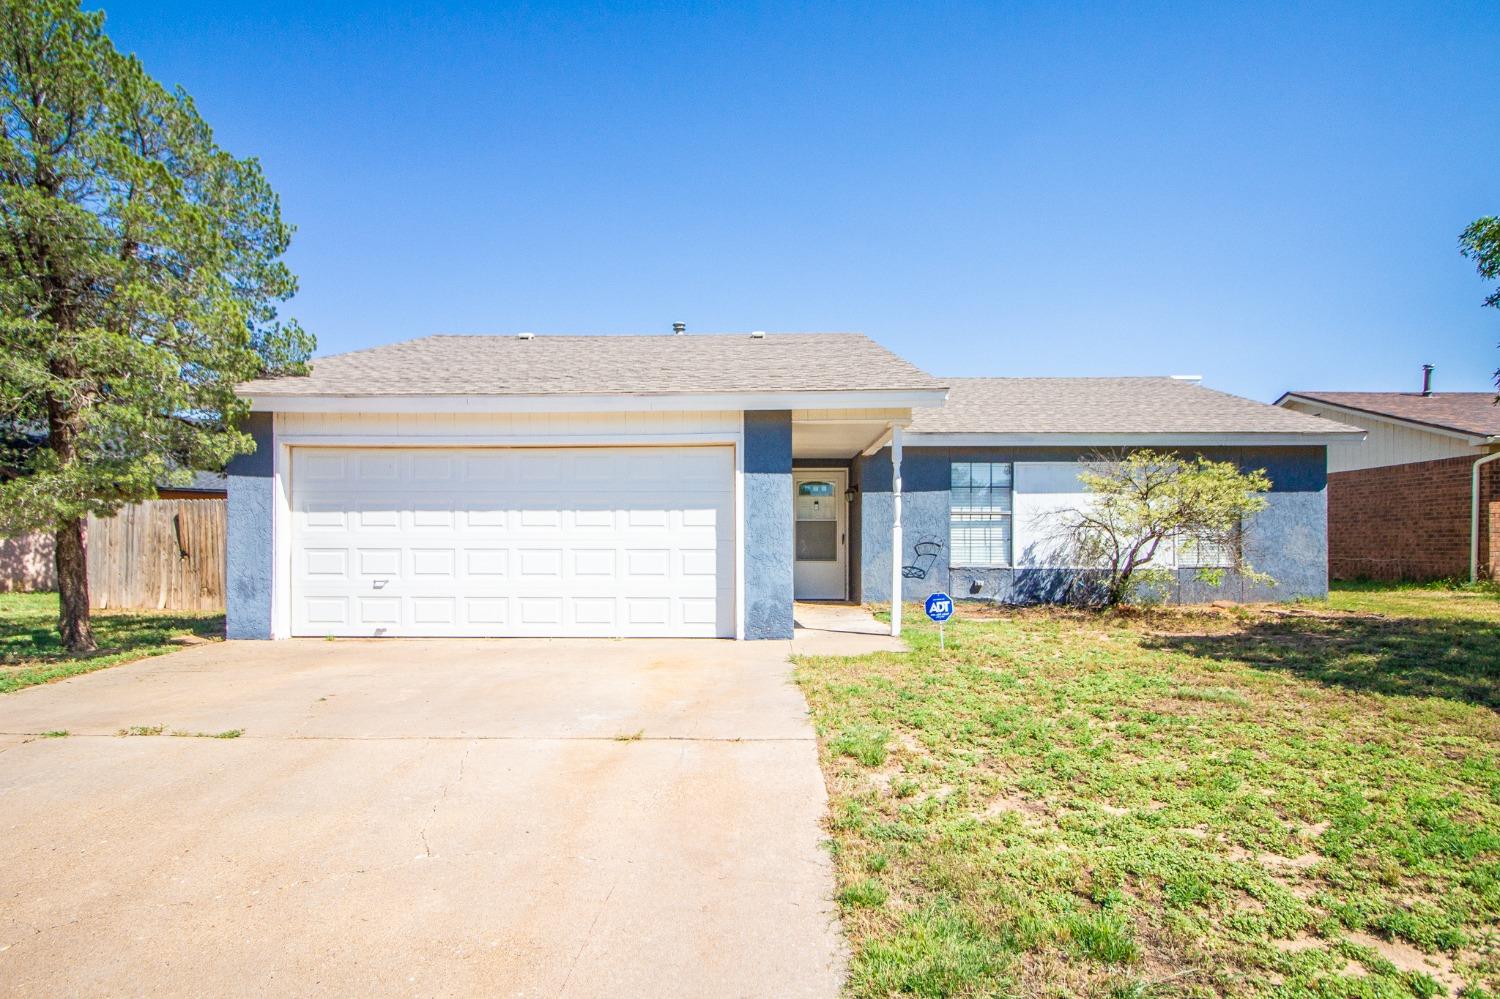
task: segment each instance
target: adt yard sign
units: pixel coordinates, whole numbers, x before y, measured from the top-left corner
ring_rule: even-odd
[[[942,624],[951,617],[954,609],[953,600],[948,594],[939,592],[929,596],[925,603],[925,612],[930,619],[939,624],[940,640],[940,650],[945,649],[945,638]]]

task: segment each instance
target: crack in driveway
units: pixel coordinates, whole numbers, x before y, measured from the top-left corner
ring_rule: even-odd
[[[464,750],[459,759],[457,774],[451,782],[444,782],[429,812],[427,821],[420,826],[419,833],[424,852],[423,856],[430,859],[433,855],[427,836],[427,831],[437,814],[439,808],[447,798],[450,788],[462,782],[467,762],[473,748],[472,741]]]

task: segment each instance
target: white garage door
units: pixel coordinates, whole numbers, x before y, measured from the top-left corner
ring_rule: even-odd
[[[733,458],[729,447],[537,449],[292,449],[292,634],[314,636],[733,636]]]

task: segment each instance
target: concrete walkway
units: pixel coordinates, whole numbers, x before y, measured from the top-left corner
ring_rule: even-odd
[[[890,636],[890,624],[878,621],[863,605],[841,602],[797,602],[794,606],[795,631],[792,645],[793,653],[801,655],[857,655],[876,652],[905,652],[908,648],[902,640]]]
[[[0,698],[0,808],[8,857],[0,898],[0,980],[9,994],[675,996],[835,996],[844,968],[829,858],[820,844],[826,799],[804,701],[788,680],[788,644],[679,641],[300,641],[207,645]],[[116,735],[135,726],[207,734],[244,729],[237,739]]]

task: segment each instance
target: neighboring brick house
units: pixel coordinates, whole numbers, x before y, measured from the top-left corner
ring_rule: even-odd
[[[1500,456],[1479,466],[1477,546],[1474,542],[1475,464],[1500,453],[1500,411],[1492,392],[1440,393],[1428,391],[1414,393],[1293,391],[1278,400],[1279,406],[1356,426],[1368,431],[1365,442],[1330,449],[1328,466],[1329,572],[1334,579],[1426,580],[1470,577],[1472,557],[1479,579],[1500,576]]]

